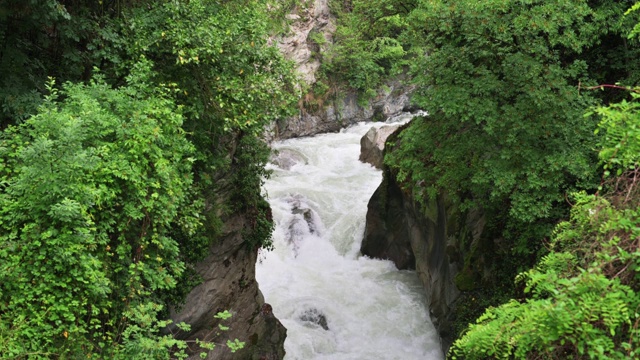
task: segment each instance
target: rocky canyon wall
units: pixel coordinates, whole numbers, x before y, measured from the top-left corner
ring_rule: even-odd
[[[377,91],[377,96],[365,105],[358,103],[358,92],[342,87],[327,97],[315,96],[312,89],[317,80],[317,76],[323,60],[323,54],[328,51],[333,43],[336,29],[336,18],[331,12],[327,0],[305,0],[298,3],[287,17],[290,27],[289,32],[272,40],[279,48],[285,57],[295,62],[296,70],[302,81],[301,96],[299,100],[297,115],[274,123],[267,129],[265,136],[268,141],[307,136],[329,132],[335,132],[349,125],[363,121],[382,121],[389,117],[410,109],[410,95],[413,87],[406,84],[406,80],[401,77],[388,81],[386,85]]]
[[[194,339],[211,341],[218,344],[213,351],[209,351],[206,359],[259,359],[283,359],[286,330],[274,316],[269,305],[265,303],[255,278],[255,264],[257,256],[257,249],[250,250],[243,237],[243,229],[249,227],[252,219],[248,214],[237,213],[222,216],[223,230],[218,240],[210,248],[207,256],[195,269],[204,281],[188,294],[185,304],[172,314],[173,323],[184,322],[191,325],[191,331],[181,332],[173,325],[171,331],[178,333],[178,337],[192,341],[191,359],[199,358],[199,349]],[[272,40],[287,58],[294,61],[303,84],[300,89],[309,92],[300,98],[298,115],[276,122],[265,133],[266,140],[270,141],[337,131],[351,124],[362,121],[383,120],[410,108],[409,97],[412,88],[403,84],[403,78],[390,81],[385,88],[380,90],[375,98],[366,105],[359,104],[357,92],[345,90],[336,94],[325,102],[314,99],[311,89],[316,82],[316,74],[321,65],[322,55],[332,45],[336,21],[329,8],[327,0],[304,0],[296,4],[287,18],[290,28],[286,34]],[[244,348],[234,354],[224,344],[227,340],[236,338],[247,343]],[[222,322],[214,317],[219,311],[229,310],[233,315],[232,319]],[[222,204],[230,201],[223,190],[216,195],[215,202]],[[219,331],[218,324],[231,327],[226,331]]]
[[[447,200],[446,193],[423,204],[415,201],[413,195],[403,190],[390,169],[381,164],[384,175],[383,181],[370,200],[368,207],[364,237],[361,248],[363,255],[390,260],[394,262],[399,269],[415,269],[424,287],[433,321],[441,336],[443,349],[445,353],[453,340],[456,303],[463,291],[469,291],[483,282],[490,281],[490,259],[482,259],[477,250],[487,241],[482,237],[485,226],[485,219],[481,212],[477,211],[462,212]],[[400,128],[390,139],[379,140],[376,134],[367,134],[362,141],[363,154],[371,152],[372,139],[376,140],[380,151],[380,144],[393,143]]]
[[[191,325],[191,332],[179,333],[178,338],[207,340],[218,344],[213,351],[209,351],[206,359],[227,360],[275,360],[284,358],[284,343],[286,336],[286,330],[272,312],[269,304],[265,303],[255,278],[255,265],[257,258],[257,249],[250,249],[243,238],[243,228],[248,227],[249,218],[243,214],[236,214],[224,220],[224,230],[219,242],[212,245],[208,257],[198,264],[196,271],[203,277],[203,282],[190,292],[184,305],[179,312],[173,314],[172,318],[176,323],[183,322]],[[246,343],[244,349],[233,353],[225,346],[226,339],[237,339]],[[224,322],[213,317],[218,313],[227,310],[234,316]],[[199,347],[194,344],[189,351],[194,354],[188,359],[199,359]],[[228,331],[220,331],[218,324],[230,327]]]

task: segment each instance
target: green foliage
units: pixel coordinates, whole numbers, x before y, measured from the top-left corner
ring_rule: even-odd
[[[594,144],[595,117],[582,117],[583,110],[592,102],[588,96],[579,93],[577,83],[585,80],[586,63],[578,58],[581,51],[592,44],[598,28],[591,20],[594,12],[585,1],[526,1],[494,1],[423,1],[411,14],[410,21],[416,57],[411,71],[418,86],[414,99],[418,106],[428,111],[430,116],[414,122],[401,136],[400,146],[389,154],[386,161],[398,174],[399,178],[421,201],[443,191],[449,194],[463,208],[483,208],[487,213],[508,211],[506,229],[520,229],[541,220],[561,217],[565,194],[576,186],[585,187],[593,186],[594,157],[591,150]],[[534,233],[523,235],[511,234],[517,252],[531,252],[526,240],[540,232],[533,228]]]
[[[635,212],[638,145],[637,93],[596,93],[583,90],[596,83],[614,83],[620,80],[636,86],[640,76],[637,35],[637,4],[626,15],[622,15],[635,1],[497,0],[486,1],[432,0],[405,1],[381,0],[369,2],[335,0],[330,3],[339,18],[335,46],[325,55],[324,74],[330,79],[342,77],[367,97],[375,95],[374,89],[390,76],[407,68],[417,87],[413,97],[414,103],[431,115],[416,119],[389,145],[385,161],[403,187],[425,206],[439,196],[447,196],[459,210],[480,209],[488,221],[478,245],[465,260],[465,272],[458,275],[456,282],[468,290],[463,317],[493,303],[490,293],[511,294],[502,278],[527,268],[541,255],[556,222],[568,215],[567,194],[580,190],[595,191],[597,187],[597,146],[607,175],[600,187],[613,205],[596,205],[601,200],[579,197],[580,205],[573,208],[572,223],[561,224],[555,232],[554,251],[542,260],[538,268],[522,274],[518,283],[527,289],[528,297],[491,310],[456,344],[454,356],[468,358],[637,358],[637,336],[637,275],[631,271],[636,263],[626,241],[599,246],[608,242],[618,220],[627,231],[637,225]],[[495,256],[495,282],[478,291],[473,265],[479,251],[486,257]],[[592,213],[610,216],[606,231],[594,224]],[[584,110],[598,103],[599,98],[607,102],[625,100],[607,107],[600,107],[583,117]],[[506,239],[505,246],[496,246],[492,239]],[[607,299],[606,304],[597,303],[598,298]],[[571,247],[566,241],[575,235]],[[638,238],[628,234],[620,239]]]
[[[358,0],[350,1],[346,10],[340,0],[334,0],[330,3],[339,16],[337,29],[334,35],[334,44],[324,56],[321,71],[331,82],[346,82],[349,88],[358,90],[361,96],[361,100],[367,101],[374,97],[377,91],[389,77],[401,73],[406,64],[404,60],[406,52],[405,45],[397,38],[406,26],[406,14],[412,6],[412,2],[401,2],[390,0],[362,1]]]
[[[297,99],[294,94],[296,80],[292,65],[283,59],[276,48],[267,45],[267,35],[270,30],[269,11],[264,2],[254,1],[215,3],[204,1],[168,2],[143,9],[135,9],[123,24],[127,35],[132,40],[126,45],[127,58],[134,58],[140,54],[162,60],[156,63],[157,81],[161,83],[176,83],[182,92],[176,94],[176,101],[183,104],[186,117],[184,127],[197,149],[195,168],[197,186],[210,211],[204,214],[206,227],[216,229],[220,215],[231,210],[248,209],[257,216],[257,205],[261,199],[259,187],[265,175],[264,166],[268,157],[269,148],[258,139],[266,124],[291,114]],[[215,197],[224,197],[229,201],[221,207]],[[210,231],[207,238],[214,238],[216,231]],[[249,239],[250,246],[256,245]]]
[[[640,153],[640,105],[638,102],[640,98],[637,88],[631,92],[631,101],[624,100],[606,107],[599,107],[595,111],[602,119],[596,132],[602,131],[605,135],[601,139],[599,146],[601,149],[599,155],[600,159],[604,164],[606,177],[614,170],[619,177],[624,171],[635,169],[638,166]]]
[[[629,33],[628,38],[632,38],[637,37],[640,35],[640,23],[637,23]],[[640,3],[636,3],[624,14],[626,15],[630,14],[639,10],[640,10]]]
[[[291,112],[295,98],[293,69],[266,40],[278,20],[270,18],[269,1],[212,2],[208,1],[72,1],[48,0],[39,2],[11,0],[0,3],[0,69],[5,75],[0,81],[1,127],[0,156],[0,357],[35,358],[183,358],[186,344],[166,334],[167,305],[179,306],[187,293],[200,281],[193,265],[207,255],[211,243],[222,231],[225,211],[245,211],[249,218],[246,237],[249,248],[268,243],[273,224],[259,190],[269,149],[257,139],[264,125]],[[55,76],[64,85],[58,90],[46,76]],[[237,339],[227,345],[233,352],[242,346]],[[215,346],[200,341],[202,347]],[[103,69],[97,75],[95,65]]]
[[[162,81],[177,83],[185,96],[179,99],[184,102],[191,121],[188,125],[199,132],[200,137],[215,135],[219,132],[248,131],[259,131],[270,121],[288,114],[294,99],[293,93],[284,92],[295,83],[292,67],[281,56],[274,47],[268,46],[266,36],[269,30],[267,7],[259,1],[248,1],[220,4],[200,0],[185,2],[169,2],[155,6],[151,9],[136,9],[124,24],[128,29],[128,37],[132,39],[128,52],[132,54],[162,55],[162,63],[157,63]]]
[[[219,2],[203,1],[7,1],[0,3],[0,70],[5,74],[0,81],[1,127],[0,152],[0,358],[72,358],[91,357],[121,359],[184,358],[185,343],[166,333],[166,304],[178,305],[199,280],[193,265],[208,253],[210,243],[222,229],[223,208],[248,212],[251,222],[245,237],[250,248],[268,243],[273,224],[260,191],[268,148],[257,139],[264,125],[291,112],[295,79],[291,67],[266,40],[275,23],[264,1]],[[233,353],[244,345],[236,339],[225,344]],[[47,77],[54,76],[64,84],[59,91]],[[103,74],[95,75],[94,65],[101,66]],[[205,349],[217,344],[197,342]]]
[[[498,307],[488,309],[454,345],[450,353],[452,359],[517,358],[631,359],[640,356],[640,333],[636,325],[640,320],[637,310],[640,305],[639,283],[640,277],[640,253],[634,244],[639,236],[638,229],[640,218],[638,209],[628,210],[620,209],[601,198],[580,194],[576,196],[577,202],[572,211],[571,221],[559,224],[555,232],[552,252],[541,260],[535,268],[519,275],[516,281],[522,282],[530,298],[523,301],[512,300]]]
[[[105,58],[112,58],[114,54],[106,51],[107,43],[113,42],[116,38],[111,25],[113,17],[120,15],[123,5],[132,1],[102,1],[82,0],[78,1],[48,0],[37,1],[7,0],[0,3],[0,63],[0,71],[4,74],[0,80],[0,119],[2,126],[24,120],[36,113],[38,105],[44,92],[47,77],[52,76],[63,81],[89,80],[93,66],[100,65]],[[135,2],[142,6],[146,2],[139,0]]]
[[[602,196],[576,193],[570,220],[561,223],[556,227],[550,253],[541,259],[534,269],[521,273],[515,280],[524,285],[524,292],[528,297],[519,301],[512,300],[495,308],[489,308],[455,343],[450,352],[452,359],[517,358],[631,359],[640,357],[640,330],[637,325],[640,321],[640,252],[638,246],[640,235],[640,192],[637,185],[640,161],[638,149],[640,142],[637,128],[640,123],[636,94],[632,93],[634,102],[624,101],[604,107],[598,107],[595,111],[603,117],[597,128],[602,132],[600,158],[607,174],[616,169],[616,176],[608,178],[601,187]]]
[[[88,86],[65,84],[60,95],[50,82],[50,93],[37,114],[18,127],[9,128],[3,135],[0,151],[3,189],[2,193],[0,269],[2,305],[0,316],[15,328],[10,348],[2,353],[18,355],[33,352],[105,354],[118,351],[119,341],[125,350],[134,345],[140,351],[154,347],[164,352],[174,344],[158,335],[155,314],[161,309],[153,293],[174,287],[176,278],[184,269],[175,240],[168,236],[172,223],[177,222],[189,229],[197,229],[198,204],[190,201],[191,171],[193,149],[181,128],[183,116],[168,95],[174,90],[149,86],[150,62],[141,60],[128,78],[126,87],[113,90],[99,78]]]

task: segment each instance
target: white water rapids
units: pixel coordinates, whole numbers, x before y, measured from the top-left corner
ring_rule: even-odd
[[[272,305],[274,313],[287,329],[286,360],[362,360],[366,359],[387,360],[443,360],[438,336],[430,320],[420,281],[413,271],[398,271],[392,263],[360,256],[359,250],[363,234],[368,200],[381,181],[381,172],[369,165],[359,162],[360,140],[370,127],[386,125],[381,123],[362,123],[335,134],[325,134],[307,138],[287,140],[273,144],[272,148],[292,161],[279,161],[280,165],[267,165],[274,172],[264,186],[272,208],[276,227],[273,238],[275,249],[269,252],[262,252],[256,268],[258,282],[267,302]]]

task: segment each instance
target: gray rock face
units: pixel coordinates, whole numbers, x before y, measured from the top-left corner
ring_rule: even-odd
[[[184,322],[191,325],[190,333],[180,333],[174,326],[171,330],[178,333],[178,338],[194,340],[198,339],[212,341],[218,344],[225,344],[227,339],[238,339],[245,342],[245,348],[232,354],[225,345],[218,345],[206,357],[211,360],[232,359],[237,360],[280,359],[284,357],[284,342],[286,335],[286,330],[274,316],[270,305],[265,303],[255,278],[255,265],[257,258],[257,250],[248,250],[241,235],[242,229],[247,226],[247,219],[240,214],[225,220],[225,233],[220,242],[212,246],[208,257],[197,265],[196,271],[204,278],[203,283],[193,289],[187,297],[185,305],[180,312],[171,314],[175,323]],[[228,310],[234,315],[223,323],[214,317],[218,312]],[[189,350],[195,354],[188,359],[200,359],[198,347],[194,344]],[[221,332],[218,328],[218,324],[229,326],[230,330]]]
[[[385,174],[384,180],[372,196],[368,204],[365,231],[361,247],[361,254],[369,256],[393,261],[398,269],[416,269],[416,259],[413,253],[409,236],[409,230],[405,210],[405,203],[400,190],[395,184],[389,185],[389,176]]]
[[[388,83],[367,106],[360,106],[357,101],[358,95],[353,91],[336,94],[331,100],[317,99],[311,92],[299,99],[299,113],[295,117],[280,120],[266,129],[265,138],[271,141],[337,131],[349,125],[362,121],[382,121],[410,108],[410,94],[414,87],[404,85],[400,78]],[[297,72],[305,85],[309,87],[316,83],[316,73],[322,63],[322,54],[326,52],[333,42],[333,37],[336,30],[336,21],[328,6],[328,0],[303,0],[298,3],[287,17],[290,22],[290,30],[288,34],[273,40],[286,58],[294,61]]]
[[[424,214],[409,195],[403,193],[387,169],[383,182],[373,195],[368,205],[365,232],[360,252],[367,256],[392,260],[399,269],[415,269],[424,287],[433,321],[440,334],[445,352],[451,342],[451,319],[454,303],[460,293],[454,282],[454,277],[462,266],[458,258],[448,253],[453,247],[456,240],[454,236],[458,224],[449,215],[444,202],[440,200],[433,202],[432,214]]]
[[[399,269],[415,269],[424,287],[433,321],[440,334],[445,354],[452,341],[452,321],[455,316],[454,312],[455,302],[461,294],[457,284],[463,283],[464,258],[478,246],[485,224],[485,217],[478,211],[461,212],[449,202],[444,194],[424,205],[415,202],[412,195],[403,191],[388,168],[383,167],[383,182],[375,192],[369,202],[364,237],[360,251],[367,256],[392,260]]]
[[[398,129],[401,125],[393,125],[391,126],[385,126],[378,128],[372,127],[361,140],[361,152],[359,160],[363,162],[368,163],[379,169],[382,169],[384,157],[383,154],[385,143],[388,137]]]
[[[273,123],[267,130],[265,136],[268,141],[314,135],[320,133],[335,132],[347,126],[363,121],[384,121],[389,117],[397,115],[404,111],[412,110],[410,102],[410,94],[413,88],[402,84],[401,79],[388,83],[386,91],[381,90],[376,98],[364,107],[358,104],[356,92],[348,92],[330,103],[323,103],[319,109],[313,110],[302,100],[300,106],[300,113],[296,116]]]
[[[320,53],[324,52],[333,41],[333,35],[336,29],[335,18],[330,12],[328,4],[328,0],[303,0],[296,5],[292,13],[287,15],[287,19],[291,22],[289,33],[276,40],[276,44],[285,57],[295,62],[297,71],[300,75],[302,80],[307,84],[313,84],[316,80],[315,74],[320,66]]]

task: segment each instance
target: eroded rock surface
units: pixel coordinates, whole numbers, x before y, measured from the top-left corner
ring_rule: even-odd
[[[387,138],[398,129],[401,125],[390,125],[388,126],[384,126],[379,128],[373,127],[365,134],[361,140],[361,151],[359,160],[363,162],[368,163],[381,170],[383,166],[384,155],[383,152]]]
[[[447,200],[446,195],[442,195],[426,204],[420,204],[415,201],[412,194],[404,192],[389,169],[383,166],[383,181],[370,200],[366,220],[365,232],[361,250],[364,255],[392,260],[399,269],[415,269],[424,287],[433,321],[441,336],[445,354],[451,342],[455,303],[461,292],[456,283],[456,276],[463,271],[465,256],[477,245],[483,231],[485,223],[484,216],[478,211],[461,212]]]
[[[265,132],[265,139],[271,141],[337,131],[349,125],[363,121],[381,121],[410,109],[410,97],[413,87],[405,85],[406,79],[401,77],[389,81],[378,91],[377,96],[364,106],[358,104],[358,94],[354,91],[343,91],[328,98],[315,96],[311,90],[299,99],[299,111],[296,116],[273,123]],[[298,3],[287,17],[290,22],[290,31],[285,35],[273,40],[285,57],[295,62],[298,73],[307,88],[312,88],[317,80],[317,72],[321,65],[323,55],[333,43],[336,29],[336,19],[330,11],[327,0],[303,0]]]
[[[246,343],[245,348],[232,354],[226,346],[218,345],[205,359],[220,359],[257,360],[262,358],[279,359],[284,357],[284,342],[286,335],[286,330],[270,310],[270,305],[265,303],[255,278],[255,265],[257,257],[257,250],[249,250],[242,237],[242,229],[247,226],[247,219],[241,215],[235,215],[225,221],[225,232],[220,241],[212,246],[208,257],[198,264],[196,271],[204,278],[204,282],[191,291],[182,310],[171,315],[175,323],[184,322],[191,325],[192,331],[179,334],[178,338],[208,340],[220,344],[225,344],[227,339],[238,339]],[[230,319],[223,322],[213,317],[219,312],[229,310],[233,315]],[[230,327],[229,331],[219,331],[218,323]],[[189,359],[200,359],[198,350]],[[194,344],[193,351],[198,349]],[[177,331],[174,326],[173,331]]]

